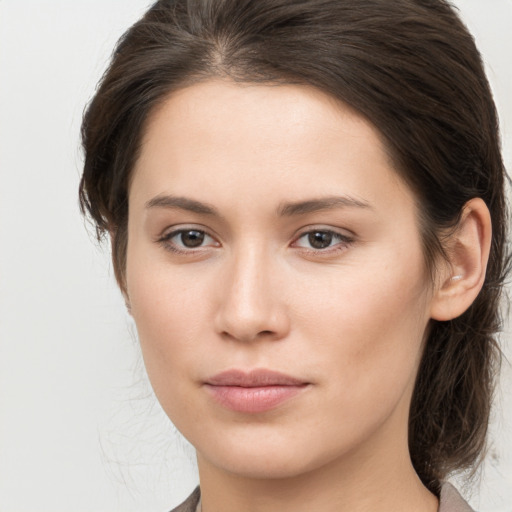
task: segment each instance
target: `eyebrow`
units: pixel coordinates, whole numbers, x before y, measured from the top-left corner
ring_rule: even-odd
[[[283,217],[297,216],[320,211],[349,207],[354,208],[373,209],[369,203],[349,196],[330,196],[302,201],[282,203],[277,209],[277,215]],[[181,196],[163,195],[159,195],[149,200],[145,205],[147,209],[157,208],[180,209],[203,215],[207,215],[221,217],[216,208],[209,204]]]
[[[147,209],[156,208],[180,209],[203,215],[219,216],[217,210],[212,206],[208,204],[184,197],[168,195],[159,195],[149,200],[145,205]]]
[[[283,216],[295,216],[338,208],[344,208],[348,207],[353,208],[374,209],[368,202],[348,196],[330,196],[320,198],[283,204],[278,207],[278,215]]]

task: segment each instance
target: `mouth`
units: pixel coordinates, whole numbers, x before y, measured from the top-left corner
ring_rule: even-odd
[[[258,369],[247,372],[232,369],[218,374],[206,380],[204,387],[215,401],[224,407],[237,412],[254,414],[268,411],[275,408],[301,393],[309,386],[309,382],[282,373],[264,369]]]

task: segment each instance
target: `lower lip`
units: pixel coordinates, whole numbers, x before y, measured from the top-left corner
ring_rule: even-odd
[[[223,406],[234,411],[245,413],[261,413],[273,409],[294,397],[303,391],[307,385],[280,385],[256,387],[222,386],[206,384],[206,387],[215,400]]]

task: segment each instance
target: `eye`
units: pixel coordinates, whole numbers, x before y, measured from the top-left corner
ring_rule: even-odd
[[[352,242],[351,238],[340,233],[330,230],[315,229],[302,234],[293,245],[297,247],[318,251],[325,250],[331,248],[344,248]]]
[[[166,234],[159,240],[165,247],[165,248],[175,252],[188,252],[186,251],[213,246],[216,247],[220,245],[209,235],[205,231],[192,228],[188,229],[179,229]]]

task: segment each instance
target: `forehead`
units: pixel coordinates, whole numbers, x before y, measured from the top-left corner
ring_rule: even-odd
[[[373,125],[348,105],[316,88],[307,85],[236,83],[230,80],[212,79],[179,89],[170,94],[149,116],[143,135],[143,147],[159,142],[156,131],[160,132],[163,137],[176,136],[176,142],[183,137],[200,136],[205,143],[211,141],[217,143],[220,137],[227,142],[243,142],[250,138],[253,144],[261,144],[268,151],[268,144],[280,143],[282,149],[287,138],[294,143],[300,138],[309,140],[312,144],[320,144],[332,135],[343,133],[347,136],[364,136],[375,139],[376,144],[384,148],[380,135]],[[161,130],[165,124],[166,131]]]
[[[262,199],[301,199],[306,192],[310,196],[331,195],[335,192],[366,196],[365,201],[375,201],[383,187],[400,188],[404,186],[393,169],[381,136],[372,124],[345,104],[311,86],[238,84],[230,81],[213,80],[196,84],[174,92],[151,114],[144,132],[140,155],[134,170],[130,198],[168,193],[188,195],[192,186],[196,195],[210,197],[214,191],[220,201],[225,191],[232,201],[256,199],[258,190],[264,192]]]

